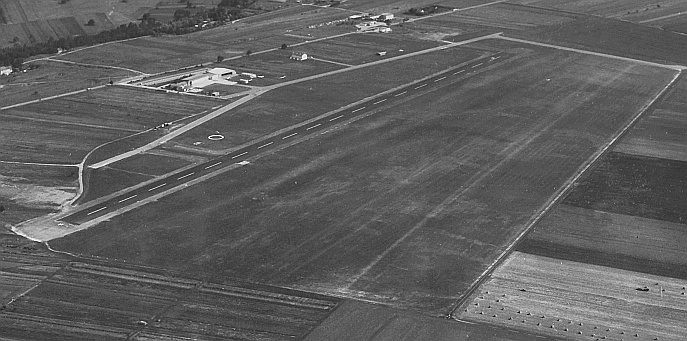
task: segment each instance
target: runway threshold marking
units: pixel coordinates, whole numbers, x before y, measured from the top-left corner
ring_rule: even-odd
[[[190,173],[188,174],[187,174],[178,178],[177,179],[177,180],[181,180],[182,179],[190,176],[196,173]]]
[[[352,111],[352,113],[354,113],[358,111],[362,110],[366,107],[362,107],[360,108],[359,108],[355,110]]]
[[[216,166],[222,163],[223,162],[217,162],[217,163],[210,165],[204,168],[204,169],[208,169]]]
[[[272,142],[268,142],[270,143],[267,143],[256,148],[259,149],[260,149],[268,146],[274,143]]]
[[[231,159],[234,159],[243,155],[247,154],[249,152],[246,152],[248,151],[244,152],[240,154],[234,155],[236,156],[231,157]]]
[[[86,216],[91,215],[98,212],[103,210],[107,208],[108,207],[102,207],[102,208],[92,211],[91,212],[87,214],[88,215]]]
[[[131,199],[137,196],[138,195],[133,195],[131,196],[126,198],[118,201],[118,203],[121,203]]]
[[[388,99],[383,99],[381,100],[380,100],[376,102],[372,103],[374,104],[378,104],[383,102],[387,100]]]
[[[445,76],[440,78],[439,78],[433,81],[436,82],[440,81],[446,78]]]
[[[480,64],[473,65],[472,68],[475,68],[482,65],[484,63],[478,63]]]
[[[321,124],[316,124],[316,125],[306,128],[306,130],[310,130],[315,128],[319,126],[321,126]]]
[[[426,86],[427,86],[427,84],[423,84],[423,85],[418,86],[413,89],[418,89],[423,87]]]
[[[406,91],[402,91],[404,92],[399,93],[393,96],[396,97],[397,97],[402,95],[408,92]]]
[[[330,122],[338,119],[344,116],[345,115],[340,115],[331,119],[329,119]]]
[[[296,135],[299,133],[292,133],[292,134],[282,137],[282,139],[286,139]]]
[[[166,185],[166,183],[162,183],[164,184],[159,185],[148,190],[149,192],[164,186]]]

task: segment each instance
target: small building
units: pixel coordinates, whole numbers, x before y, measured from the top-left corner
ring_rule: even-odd
[[[379,56],[384,56],[388,53],[385,51],[379,51],[381,52],[377,52],[376,55]]]
[[[394,18],[394,14],[388,13],[383,13],[379,16],[379,20],[384,21],[389,20],[393,20]]]
[[[204,73],[202,74],[190,75],[186,77],[181,80],[185,85],[188,88],[200,87],[201,88],[211,83],[211,80],[213,75]]]
[[[357,29],[357,32],[365,33],[368,32],[390,32],[391,30],[387,25],[386,23],[382,22],[373,21],[370,21],[366,22],[362,22],[361,24],[355,25]]]
[[[293,52],[290,58],[291,59],[299,61],[307,60],[308,59],[308,55],[306,53],[300,52]]]
[[[0,66],[0,75],[9,75],[13,72],[12,67],[8,66]]]
[[[237,75],[237,73],[235,70],[226,68],[214,68],[209,70],[208,69],[207,73],[211,74],[211,79],[216,80],[220,79],[221,78],[230,78]]]

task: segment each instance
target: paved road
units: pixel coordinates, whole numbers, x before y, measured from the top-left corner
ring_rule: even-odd
[[[127,192],[100,203],[82,208],[59,220],[74,224],[80,224],[125,207],[162,192],[185,184],[190,181],[209,174],[226,167],[238,164],[246,164],[246,159],[250,157],[270,150],[291,142],[295,139],[323,133],[333,126],[367,113],[380,107],[403,99],[403,97],[440,86],[458,77],[464,76],[493,64],[499,59],[504,58],[504,54],[498,54],[480,59],[471,62],[461,67],[437,75],[422,82],[414,84],[383,96],[372,99],[344,111],[340,111],[288,130],[282,132],[272,137],[244,147],[229,154],[221,156],[175,174],[159,179],[144,186]]]

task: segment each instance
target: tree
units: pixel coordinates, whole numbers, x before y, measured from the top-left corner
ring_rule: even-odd
[[[95,23],[94,19],[90,19],[86,24],[86,26],[94,26],[95,24]]]
[[[282,44],[281,47],[281,49],[286,49],[288,47],[287,44]]]
[[[14,58],[11,63],[12,68],[16,69],[20,69],[23,64],[24,61],[23,58]]]
[[[218,56],[217,57],[217,62],[220,63],[224,60],[224,57],[220,55]]]
[[[251,50],[247,50],[246,52],[246,56],[248,56],[252,54],[252,51]]]

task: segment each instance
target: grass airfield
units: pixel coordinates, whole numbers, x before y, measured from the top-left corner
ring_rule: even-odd
[[[504,4],[474,3],[478,7],[405,23],[391,34],[390,47],[413,43],[416,51],[462,39],[436,34],[447,28],[474,37],[501,29],[503,34],[446,49],[354,70],[338,64],[339,74],[284,85],[267,81],[263,86],[279,86],[135,158],[112,163],[109,173],[90,173],[91,190],[107,192],[108,182],[120,184],[115,190],[173,172],[175,168],[199,165],[220,154],[331,111],[389,99],[314,136],[298,138],[280,148],[248,158],[249,164],[211,177],[47,244],[61,255],[42,268],[45,257],[57,257],[40,246],[3,235],[5,253],[13,257],[3,268],[8,302],[0,313],[0,325],[14,337],[46,339],[64,338],[143,339],[190,336],[200,339],[372,339],[519,340],[539,337],[568,340],[620,339],[679,340],[684,336],[684,276],[678,271],[685,218],[680,206],[661,202],[668,190],[679,199],[682,180],[681,58],[674,45],[686,43],[678,35],[642,25],[558,11],[558,5],[543,9],[508,1]],[[360,65],[374,59],[348,57],[345,53],[371,54],[367,35],[358,51],[353,34],[331,43],[317,42],[310,51],[322,59],[334,52],[333,62]],[[632,54],[625,43],[604,46],[594,42],[595,30],[575,30],[577,18],[625,31],[602,36],[611,40],[622,34],[639,33]],[[97,297],[105,295],[115,302],[121,286],[133,286],[151,303],[144,309],[106,306]],[[189,98],[176,130],[217,107],[215,101]],[[150,140],[144,137],[113,145],[106,155],[116,155]],[[472,59],[499,54],[503,59],[454,74]],[[161,123],[170,109],[140,111],[140,119]],[[230,61],[263,67],[279,59],[273,56],[259,60],[244,56]],[[514,11],[526,14],[502,26],[493,18]],[[136,125],[111,115],[113,128],[137,130]],[[329,10],[307,13],[313,21],[338,17]],[[91,308],[92,314],[73,314],[72,302]],[[98,90],[105,97],[124,91],[120,85]],[[160,102],[173,107],[175,94],[159,94]],[[224,309],[213,305],[212,295],[228,297]],[[248,313],[242,298],[265,306]],[[226,138],[216,142],[204,141],[207,134],[220,133]],[[645,268],[655,256],[662,260],[654,272]],[[579,33],[568,39],[560,39],[561,28]],[[136,100],[151,90],[130,88]],[[653,178],[656,173],[668,175],[673,185]],[[15,169],[11,181],[18,183],[24,168]],[[354,318],[356,312],[370,317],[363,323]],[[100,53],[94,48],[88,51],[89,62]],[[658,312],[653,318],[644,318],[640,311]],[[387,327],[403,324],[405,333]],[[296,19],[278,21],[294,26]],[[219,325],[217,318],[233,316]]]

